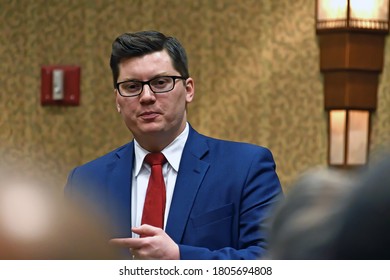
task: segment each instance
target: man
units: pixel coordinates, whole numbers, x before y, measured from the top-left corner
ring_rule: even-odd
[[[69,177],[66,191],[69,196],[79,196],[91,203],[109,222],[113,238],[109,243],[126,248],[135,259],[258,259],[264,254],[267,245],[265,224],[272,206],[281,197],[282,191],[275,169],[275,164],[270,150],[250,144],[237,143],[213,139],[197,133],[187,122],[186,106],[194,99],[194,81],[189,75],[185,50],[177,40],[154,31],[121,34],[113,43],[110,65],[112,70],[117,109],[134,138],[131,142],[95,160],[73,170]],[[166,162],[161,163],[165,186],[162,226],[154,226],[144,220],[144,205],[157,205],[157,199],[146,204],[149,177],[153,170],[144,160],[149,153],[156,154],[161,152]]]

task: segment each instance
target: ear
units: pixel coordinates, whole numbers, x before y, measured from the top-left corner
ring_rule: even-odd
[[[121,113],[121,109],[119,104],[118,101],[118,96],[117,91],[118,90],[114,89],[114,93],[115,97],[116,106],[118,113]]]
[[[188,78],[186,81],[186,86],[185,84],[186,90],[186,102],[188,103],[192,102],[193,99],[195,94],[194,81],[192,78]]]

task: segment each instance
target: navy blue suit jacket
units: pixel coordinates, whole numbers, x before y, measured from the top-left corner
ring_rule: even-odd
[[[268,149],[254,145],[214,139],[200,134],[190,127],[189,136],[183,152],[165,231],[179,246],[181,259],[257,259],[263,255],[267,246],[267,235],[266,223],[274,203],[282,197],[282,190],[275,169],[275,164],[271,153]],[[134,152],[134,145],[133,141],[97,159],[76,168],[70,173],[65,191],[68,196],[80,196],[90,202],[110,223],[112,237],[131,237],[131,187]]]

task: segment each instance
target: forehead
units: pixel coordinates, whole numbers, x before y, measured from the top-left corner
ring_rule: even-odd
[[[163,73],[171,73],[175,70],[173,66],[172,61],[169,55],[166,50],[162,50],[164,51],[155,52],[138,57],[134,57],[122,60],[119,64],[119,78],[125,78],[129,79],[134,78],[148,78],[151,76]]]

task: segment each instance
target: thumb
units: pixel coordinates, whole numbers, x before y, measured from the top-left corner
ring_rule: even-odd
[[[142,237],[149,237],[157,235],[159,231],[160,231],[163,229],[146,224],[144,224],[139,227],[134,227],[132,228],[132,232],[133,232],[140,235]]]

